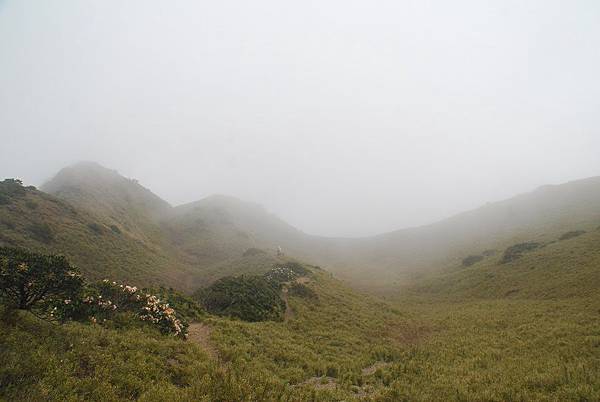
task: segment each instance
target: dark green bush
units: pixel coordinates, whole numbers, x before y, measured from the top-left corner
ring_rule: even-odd
[[[0,297],[8,305],[15,308],[26,310],[39,309],[51,315],[50,307],[58,305],[70,305],[74,299],[79,298],[83,289],[84,281],[78,269],[70,264],[64,256],[58,255],[43,255],[16,248],[2,247],[0,251]]]
[[[526,242],[522,243],[516,244],[507,248],[504,253],[502,258],[501,263],[507,263],[515,260],[521,257],[523,253],[531,251],[541,247],[542,244],[535,242]]]
[[[26,191],[22,184],[22,181],[18,179],[6,179],[0,182],[0,195],[3,195],[7,199],[17,196],[22,196],[26,194]]]
[[[103,234],[104,230],[102,226],[100,224],[93,222],[94,223],[90,223],[87,225],[88,227],[94,234],[99,235]]]
[[[202,302],[207,311],[216,315],[234,317],[249,322],[272,320],[281,320],[285,311],[285,303],[282,299],[278,288],[261,276],[242,276],[238,277],[226,277],[219,280],[201,292]]]
[[[286,262],[283,266],[288,269],[295,273],[298,277],[304,276],[308,276],[311,273],[309,269],[306,268],[301,264],[297,262],[289,261],[291,262]]]
[[[111,231],[116,234],[120,234],[122,233],[118,226],[117,226],[113,224],[113,225],[110,226]]]
[[[53,232],[50,226],[46,223],[34,223],[27,228],[28,233],[35,239],[45,243],[49,243],[53,241],[55,237]]]
[[[299,297],[307,299],[311,299],[315,300],[319,298],[316,292],[307,286],[303,284],[297,283],[293,283],[288,289],[288,293],[290,296]]]
[[[586,233],[586,231],[582,230],[576,230],[574,231],[569,231],[563,234],[559,237],[559,240],[567,240],[572,238],[577,237]]]
[[[467,267],[473,265],[478,262],[484,259],[485,258],[481,255],[469,255],[469,256],[463,259],[462,261],[462,265],[465,267]]]

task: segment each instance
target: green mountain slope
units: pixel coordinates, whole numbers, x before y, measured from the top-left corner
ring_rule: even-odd
[[[503,262],[502,252],[484,259],[468,267],[456,266],[439,273],[434,274],[410,288],[411,293],[423,298],[442,298],[458,300],[507,298],[512,299],[558,299],[595,296],[600,286],[600,230],[596,229],[572,238],[561,240],[556,239],[531,251],[524,252],[520,257],[508,262]]]
[[[214,196],[189,204],[173,207],[136,182],[93,163],[83,163],[63,170],[42,189],[86,213],[93,222],[103,225],[152,251],[160,261],[144,271],[163,270],[162,275],[171,284],[184,282],[184,289],[191,290],[227,274],[243,273],[246,249],[257,248],[266,251],[271,261],[246,261],[255,269],[265,271],[271,267],[277,248],[281,247],[286,255],[326,267],[356,286],[370,290],[387,291],[409,283],[420,276],[455,266],[467,255],[480,253],[486,250],[501,250],[513,244],[526,241],[547,242],[570,230],[591,230],[600,224],[600,178],[593,178],[547,187],[500,202],[490,204],[431,225],[361,239],[335,239],[308,235],[296,229],[257,205],[226,196]],[[128,264],[116,270],[138,270]],[[79,249],[71,246],[73,254]]]
[[[147,207],[145,191],[115,190],[108,184],[100,193],[87,187],[94,177],[88,177],[78,191],[52,190],[56,196],[6,181],[0,187],[0,243],[68,254],[90,278],[114,277],[136,284],[164,284],[191,291],[226,275],[260,274],[294,256],[309,255],[312,261],[330,263],[349,279],[372,288],[385,281],[386,302],[353,290],[316,267],[297,290],[290,284],[280,296],[287,303],[283,321],[247,322],[212,315],[195,324],[189,341],[167,338],[146,327],[119,321],[105,329],[87,322],[53,326],[21,313],[17,318],[1,314],[0,352],[0,399],[14,400],[331,400],[417,401],[480,400],[600,400],[600,314],[600,254],[600,234],[598,218],[598,178],[545,188],[499,203],[492,204],[433,225],[365,239],[323,239],[303,234],[257,207],[231,198],[215,197],[183,207]],[[505,250],[522,242],[538,242],[540,247],[518,246],[505,258]],[[273,250],[280,244],[288,256],[278,257]]]
[[[157,247],[126,230],[122,230],[100,214],[93,214],[84,209],[78,208],[66,201],[30,187],[26,188],[17,183],[6,181],[0,183],[0,192],[4,200],[0,205],[0,244],[5,245],[23,247],[42,252],[55,252],[65,254],[91,279],[109,278],[115,280],[125,280],[144,285],[165,284],[186,288],[188,269]]]
[[[134,180],[126,178],[113,171],[91,162],[83,162],[63,169],[53,178],[42,186],[41,190],[62,199],[66,200],[77,208],[82,209],[95,216],[108,226],[114,225],[122,231],[143,241],[156,242],[161,236],[157,223],[161,217],[168,213],[171,207],[168,203],[157,196]]]
[[[555,239],[563,233],[572,230],[593,230],[600,224],[600,178],[596,177],[554,186],[544,186],[530,193],[518,196],[501,202],[491,203],[479,208],[427,226],[402,230],[369,238],[339,241],[332,248],[334,256],[329,259],[330,265],[335,272],[359,285],[369,288],[389,289],[406,282],[424,272],[436,271],[456,265],[469,254],[478,254],[486,250],[499,250],[514,244],[526,241],[546,242]]]
[[[306,297],[302,294],[290,293],[287,297],[291,313],[284,321],[246,322],[210,315],[204,322],[192,324],[199,330],[186,341],[160,335],[149,326],[120,321],[105,328],[97,324],[76,322],[59,326],[40,321],[22,312],[16,317],[0,316],[9,325],[0,325],[0,338],[4,347],[0,349],[0,358],[4,363],[0,369],[0,398],[11,400],[124,400],[137,399],[149,401],[180,400],[322,400],[326,401],[355,400],[357,396],[379,395],[386,384],[370,369],[377,364],[389,365],[399,360],[400,355],[410,344],[403,338],[419,331],[410,318],[372,298],[352,291],[323,271],[315,270],[302,283],[314,292],[315,297]]]

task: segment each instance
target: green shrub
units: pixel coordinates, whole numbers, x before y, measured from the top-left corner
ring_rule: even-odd
[[[5,200],[17,196],[17,197],[26,195],[26,191],[22,184],[22,181],[18,179],[6,179],[0,182],[0,195],[3,195]]]
[[[9,306],[20,309],[29,310],[36,309],[49,310],[51,305],[69,305],[75,299],[79,298],[84,284],[83,279],[78,269],[70,264],[64,256],[56,255],[43,255],[30,252],[22,249],[3,247],[0,251],[0,296]]]
[[[214,283],[202,292],[202,301],[207,311],[216,315],[233,317],[252,322],[272,320],[281,320],[285,311],[285,304],[280,295],[279,289],[263,277],[259,276],[241,276],[239,277],[225,277]]]
[[[31,237],[37,240],[45,243],[49,243],[53,241],[55,237],[53,232],[50,226],[46,223],[35,223],[26,228]]]
[[[569,231],[563,234],[559,237],[559,240],[564,241],[562,240],[567,240],[572,238],[577,237],[586,233],[586,231],[582,230],[576,230],[574,231]]]
[[[315,300],[319,298],[316,292],[307,286],[303,284],[297,283],[293,283],[288,289],[288,294],[291,296]]]
[[[110,226],[111,231],[116,234],[120,234],[122,233],[118,226],[117,226],[113,224],[113,225]]]
[[[465,267],[467,267],[473,265],[478,262],[484,259],[483,255],[469,255],[469,256],[463,259],[462,261],[462,265]]]
[[[524,242],[511,246],[506,249],[502,258],[501,263],[507,263],[515,260],[521,257],[523,253],[531,251],[541,247],[542,244],[535,242]]]
[[[93,222],[94,223],[90,223],[87,225],[88,227],[94,234],[99,235],[103,234],[104,231],[101,225],[97,223]]]
[[[312,272],[301,264],[297,262],[289,261],[291,262],[287,262],[282,266],[290,270],[295,273],[298,277],[307,276]]]

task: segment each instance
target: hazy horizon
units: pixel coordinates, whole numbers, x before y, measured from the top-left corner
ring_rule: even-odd
[[[193,2],[30,1],[0,0],[0,178],[17,177],[38,186],[62,168],[82,160],[93,160],[139,182],[175,206],[219,193],[258,203],[306,233],[330,236],[365,236],[428,223],[546,185],[600,175],[600,80],[596,77],[600,67],[600,2],[527,1],[492,5],[479,2],[377,2],[343,1],[287,3],[273,1],[201,3]]]

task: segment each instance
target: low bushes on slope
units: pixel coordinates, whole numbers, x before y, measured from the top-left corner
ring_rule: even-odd
[[[462,264],[465,267],[471,266],[480,261],[484,259],[484,256],[482,255],[469,255],[469,256],[463,259]]]
[[[508,247],[505,251],[501,260],[501,263],[505,264],[515,260],[521,257],[525,253],[536,249],[542,247],[542,244],[535,242],[524,242]]]
[[[27,310],[50,321],[66,322],[71,320],[101,323],[117,319],[127,321],[138,320],[145,321],[160,329],[162,333],[185,337],[187,323],[177,317],[175,310],[156,296],[135,287],[105,280],[95,284],[87,284],[77,268],[69,263],[65,257],[60,255],[41,255],[23,249],[0,247],[0,301],[9,309]]]
[[[317,300],[318,296],[316,292],[312,289],[305,285],[300,283],[293,283],[288,289],[288,294],[294,297],[298,297],[311,300]]]
[[[566,240],[577,237],[586,233],[586,231],[582,230],[577,230],[573,231],[569,231],[561,235],[559,239],[560,241]]]
[[[273,320],[281,320],[285,311],[285,302],[281,299],[279,288],[262,276],[241,276],[237,277],[225,277],[215,282],[207,288],[197,292],[196,297],[200,299],[207,311],[216,315],[232,317],[251,322]]]
[[[275,266],[274,268],[267,272],[264,275],[267,280],[277,284],[279,284],[292,281],[298,278],[310,275],[311,271],[303,266],[302,264],[295,262],[287,262],[287,263]]]

